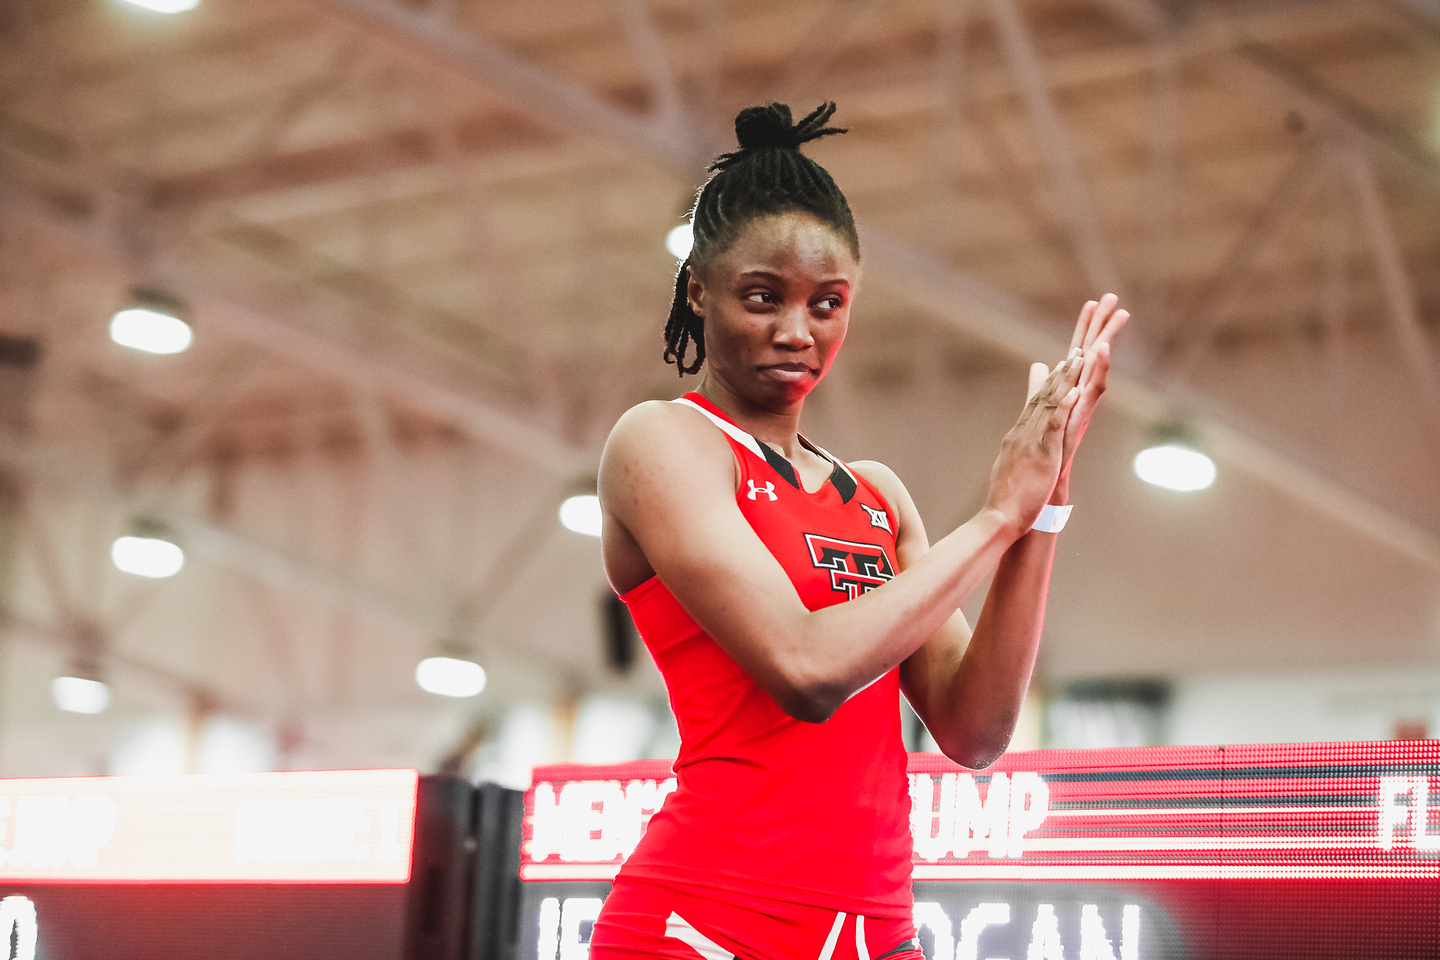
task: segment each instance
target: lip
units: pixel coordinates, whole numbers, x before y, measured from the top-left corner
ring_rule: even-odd
[[[760,366],[761,371],[786,380],[800,380],[813,376],[814,370],[810,365],[799,362],[787,362],[775,364]]]

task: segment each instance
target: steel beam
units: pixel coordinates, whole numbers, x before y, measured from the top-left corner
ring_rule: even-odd
[[[1041,60],[1019,11],[1012,0],[988,0],[988,7],[999,34],[1006,61],[1019,88],[1036,137],[1038,147],[1056,189],[1062,210],[1088,281],[1095,292],[1113,292],[1124,297],[1122,281],[1101,228],[1103,222],[1085,179],[1075,148],[1053,100]]]
[[[679,84],[661,33],[657,26],[645,0],[610,0],[620,19],[636,66],[646,78],[651,93],[652,113],[657,123],[669,128],[673,136],[682,137],[687,135],[685,112]]]
[[[223,367],[207,380],[195,398],[187,407],[180,421],[171,430],[158,436],[151,444],[138,450],[122,468],[131,477],[153,474],[165,479],[173,479],[179,474],[197,448],[217,424],[227,409],[251,384],[261,369],[261,355],[252,347],[246,346],[241,356],[227,359]]]
[[[1432,21],[1440,26],[1440,0],[1403,0],[1404,5]]]
[[[295,315],[283,322],[197,280],[183,265],[169,264],[160,274],[234,335],[351,382],[358,378],[405,396],[423,408],[528,461],[557,471],[572,472],[593,464],[593,452],[577,450],[474,397],[462,384],[466,375],[452,367],[418,359],[408,344],[378,345],[371,334],[356,340],[356,330]],[[566,129],[625,145],[666,166],[690,174],[705,158],[658,133],[653,124],[606,103],[482,41],[443,30],[381,0],[310,0],[367,26],[383,40],[443,64]],[[868,261],[917,302],[930,304],[948,323],[1024,359],[1059,355],[1065,347],[1053,324],[1005,292],[879,233],[866,231]],[[1198,416],[1201,431],[1235,454],[1236,463],[1336,518],[1432,568],[1440,569],[1440,545],[1434,536],[1329,479],[1213,414]],[[1175,395],[1126,374],[1122,366],[1111,382],[1118,403],[1140,417],[1158,416],[1173,409]],[[69,248],[86,247],[113,263],[114,251],[71,225],[58,228]],[[33,215],[28,218],[53,235],[57,229],[54,215]],[[223,555],[227,541],[218,536],[211,545]],[[1190,397],[1191,409],[1204,408],[1201,398]],[[957,302],[970,305],[962,315],[953,312]]]
[[[947,256],[953,253],[958,237],[956,212],[959,206],[959,195],[956,184],[960,174],[959,158],[964,137],[963,127],[967,29],[972,9],[971,0],[939,0],[936,4],[936,41],[933,72],[933,103],[936,116],[932,138],[934,157],[931,167],[931,231],[937,245]]]
[[[1418,397],[1430,418],[1435,437],[1440,438],[1440,370],[1433,355],[1421,320],[1418,301],[1373,170],[1365,158],[1352,149],[1338,157],[1341,170],[1354,193],[1361,224],[1381,277],[1396,336],[1413,378]]]
[[[841,51],[862,33],[870,19],[887,0],[833,0],[812,23],[802,38],[783,59],[792,65],[775,83],[761,85],[755,92],[757,97],[768,94],[790,100],[804,97],[825,74]]]
[[[1212,76],[1253,97],[1259,98],[1303,119],[1307,127],[1349,140],[1427,193],[1432,201],[1440,200],[1440,160],[1406,133],[1320,80],[1302,66],[1273,47],[1258,43],[1245,43],[1213,67]]]
[[[427,64],[443,68],[471,82],[479,82],[489,92],[561,130],[599,136],[625,148],[641,147],[644,153],[670,167],[690,172],[707,159],[653,118],[618,107],[575,86],[489,40],[384,0],[305,0],[313,6],[323,8],[371,34],[389,47],[398,47]]]
[[[1103,7],[1116,19],[1125,24],[1143,36],[1149,37],[1162,33],[1170,27],[1170,20],[1158,5],[1150,0],[1098,0],[1098,4]]]
[[[467,168],[467,179],[502,180],[507,174],[531,177],[553,168],[569,171],[592,155],[574,153],[557,163],[557,127],[541,127],[544,116],[528,120],[504,108],[462,118],[432,116],[418,124],[377,134],[371,139],[313,147],[258,160],[239,160],[220,167],[163,178],[156,186],[159,197],[181,207],[243,200],[266,193],[281,193],[278,209],[262,216],[303,216],[314,207],[317,186],[335,187],[374,175],[376,153],[383,156],[390,170],[423,169],[441,162],[432,133],[437,123],[453,123],[453,137],[466,160],[484,160]],[[1120,47],[1101,57],[1073,54],[1045,64],[1053,94],[1075,85],[1092,85],[1153,70],[1153,55],[1136,48]],[[1232,43],[1232,31],[1205,19],[1172,34],[1177,60],[1196,60],[1221,55]],[[723,0],[703,0],[700,14],[708,42],[700,44],[706,56],[696,64],[706,90],[706,103],[718,103],[720,56],[710,32],[721,30]],[[930,97],[934,70],[917,62],[890,87],[865,86],[862,94],[892,101]],[[1302,24],[1308,30],[1319,30],[1334,18],[1317,15],[1336,8],[1333,0],[1310,0],[1303,4],[1265,4],[1265,13],[1246,14],[1246,24],[1257,23],[1257,35],[1279,30],[1276,9],[1313,11]],[[712,116],[718,105],[698,113],[694,163],[707,162],[730,142],[729,123]],[[1007,100],[1014,95],[1014,82],[1001,71],[987,73],[976,70],[967,79],[967,96],[972,104]],[[728,64],[733,73],[763,72],[769,61]],[[672,168],[687,181],[694,180],[697,165],[679,165]],[[816,36],[814,45],[833,43],[833,37]],[[835,95],[844,100],[847,87]],[[452,66],[464,76],[462,64]]]
[[[1180,103],[1180,74],[1175,41],[1168,32],[1161,32],[1152,42],[1153,81],[1147,113],[1147,156],[1145,233],[1147,254],[1142,279],[1141,296],[1136,305],[1156,328],[1165,329],[1169,322],[1178,186]]]
[[[254,707],[222,694],[211,686],[139,657],[108,648],[102,655],[104,665],[190,699],[202,699],[234,717],[258,717],[258,712]],[[75,637],[64,626],[41,623],[9,610],[0,609],[0,628],[9,638],[42,648],[72,651]]]
[[[1252,425],[1240,423],[1233,411],[1222,411],[1200,394],[1178,385],[1159,386],[1131,374],[1135,365],[1122,363],[1111,375],[1107,399],[1143,423],[1172,419],[1177,409],[1186,411],[1186,420],[1220,459],[1355,531],[1369,537],[1433,571],[1440,573],[1440,538],[1414,521],[1341,484],[1264,435]],[[1059,358],[1067,343],[1055,334],[1053,322],[1011,295],[872,231],[862,234],[869,269],[879,272],[895,291],[928,308],[937,320],[1018,359]]]
[[[1188,376],[1243,298],[1258,261],[1293,222],[1316,182],[1317,161],[1315,149],[1308,144],[1277,181],[1264,202],[1207,281],[1186,315],[1172,326],[1169,344],[1157,364],[1157,376],[1178,383]]]
[[[379,585],[359,579],[299,555],[286,548],[238,532],[189,513],[167,501],[162,503],[138,490],[125,491],[77,466],[73,457],[53,458],[9,433],[0,441],[0,463],[20,475],[52,489],[60,489],[128,514],[152,518],[166,525],[180,538],[185,548],[215,564],[240,572],[285,591],[299,588],[327,597],[348,608],[362,609],[420,630],[433,630],[444,623],[442,605],[398,595]]]
[[[243,281],[215,276],[209,269],[163,254],[152,267],[153,280],[184,299],[205,323],[264,352],[281,356],[340,381],[406,398],[407,403],[524,462],[563,476],[593,471],[595,452],[579,449],[495,404],[476,391],[477,371],[422,348],[383,324],[358,322],[353,316],[322,314],[313,307],[281,309],[255,303],[254,288]],[[73,255],[123,269],[129,263],[113,241],[83,223],[65,219],[36,205],[0,192],[0,206],[12,222]]]
[[[453,71],[561,128],[621,145],[682,175],[691,177],[709,157],[658,136],[647,122],[610,105],[593,94],[553,76],[482,39],[450,32],[441,39],[416,16],[383,0],[307,0],[368,26],[380,41]],[[1172,416],[1177,402],[1186,402],[1197,430],[1217,440],[1217,452],[1231,455],[1236,465],[1312,507],[1435,570],[1440,570],[1440,538],[1329,478],[1301,460],[1282,452],[1245,427],[1232,426],[1234,415],[1209,410],[1203,399],[1172,387],[1166,389],[1133,374],[1124,363],[1111,375],[1111,392],[1118,405],[1144,420]],[[1062,356],[1068,342],[1055,332],[1057,324],[1001,289],[882,233],[866,229],[862,238],[868,262],[913,302],[926,304],[945,322],[1023,360]],[[1294,4],[1300,10],[1335,6],[1329,3]],[[1210,34],[1217,28],[1213,23],[1196,28]]]

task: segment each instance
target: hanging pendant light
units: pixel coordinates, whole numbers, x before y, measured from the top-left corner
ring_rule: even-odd
[[[1147,483],[1177,492],[1193,492],[1210,488],[1217,476],[1217,469],[1213,460],[1203,452],[1189,430],[1176,422],[1159,425],[1154,431],[1152,443],[1136,455],[1132,465],[1137,476]]]
[[[161,579],[173,576],[183,568],[185,560],[184,552],[177,542],[175,536],[162,524],[148,519],[137,519],[133,524],[131,534],[117,538],[112,544],[111,555],[113,564],[123,572],[154,579]]]
[[[162,355],[179,353],[189,348],[193,340],[193,330],[185,318],[186,310],[179,299],[163,291],[152,288],[137,288],[132,291],[127,306],[113,315],[109,328],[110,337],[116,343],[140,351]]]

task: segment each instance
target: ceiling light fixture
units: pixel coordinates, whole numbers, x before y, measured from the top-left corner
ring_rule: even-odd
[[[572,531],[594,537],[601,537],[602,525],[602,512],[598,497],[594,494],[582,494],[569,497],[561,503],[559,510],[559,518],[563,526]]]
[[[665,243],[668,250],[680,261],[685,260],[689,255],[693,247],[693,232],[691,223],[687,222],[674,227],[667,233]]]
[[[163,526],[152,521],[139,520],[135,524],[134,534],[117,538],[112,544],[111,555],[113,564],[123,572],[154,579],[168,578],[178,573],[183,567],[185,558],[183,550]]]
[[[109,333],[114,342],[133,349],[156,354],[174,354],[186,350],[192,343],[193,333],[189,324],[183,319],[185,312],[182,302],[162,291],[142,288],[132,292],[130,305],[116,313],[110,322]]]
[[[103,712],[109,704],[110,696],[108,685],[101,681],[79,676],[66,675],[53,678],[51,685],[52,695],[58,708],[64,711],[83,714],[97,714]]]
[[[1141,451],[1134,457],[1133,468],[1137,476],[1147,483],[1180,492],[1193,492],[1209,488],[1216,479],[1217,469],[1212,459],[1194,446],[1176,436],[1172,430],[1163,432],[1152,445]]]
[[[123,0],[124,3],[153,12],[165,14],[173,14],[188,11],[198,6],[199,0]]]
[[[422,660],[417,666],[415,672],[416,683],[424,690],[434,694],[458,698],[476,697],[484,688],[487,680],[486,673],[481,665],[471,660],[448,656],[433,656]]]

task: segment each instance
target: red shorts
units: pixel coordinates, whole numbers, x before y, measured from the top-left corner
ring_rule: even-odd
[[[670,960],[858,960],[924,960],[912,920],[872,918],[781,901],[732,894],[712,889],[620,877],[616,880],[594,926],[590,944],[589,960],[636,960],[658,958]]]

